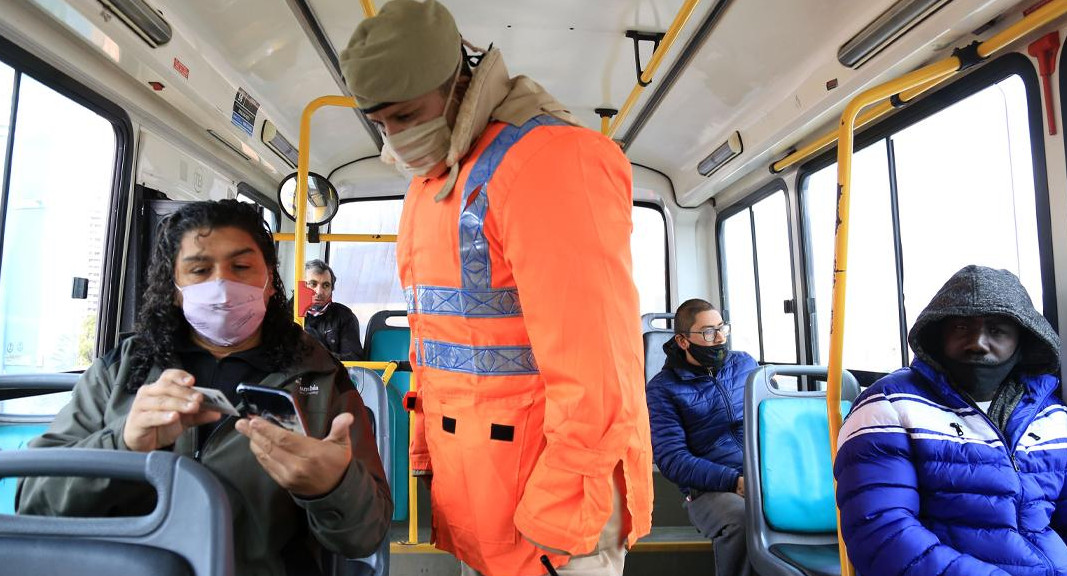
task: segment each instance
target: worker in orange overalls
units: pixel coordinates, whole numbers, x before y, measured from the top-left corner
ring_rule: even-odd
[[[649,419],[645,402],[638,297],[633,281],[630,245],[632,203],[631,166],[615,142],[583,127],[555,99],[527,77],[510,78],[497,49],[469,57],[452,16],[438,1],[394,0],[359,25],[341,56],[342,71],[361,109],[385,136],[381,157],[413,176],[400,224],[397,259],[412,331],[411,357],[420,387],[413,405],[417,427],[411,448],[414,473],[432,477],[431,498],[435,544],[460,558],[463,574],[497,576],[558,574],[620,576],[626,548],[650,530],[652,497]]]

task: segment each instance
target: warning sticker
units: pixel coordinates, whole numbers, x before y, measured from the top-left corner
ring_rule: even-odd
[[[252,135],[256,117],[259,107],[259,103],[246,92],[243,88],[240,87],[235,97],[232,115],[232,123],[242,129],[250,136]]]

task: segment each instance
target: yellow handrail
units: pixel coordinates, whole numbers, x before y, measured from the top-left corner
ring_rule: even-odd
[[[357,106],[355,99],[351,97],[339,96],[324,96],[312,100],[305,108],[301,116],[300,135],[298,155],[297,190],[295,201],[296,218],[294,239],[295,243],[294,268],[294,285],[298,286],[303,279],[303,275],[307,238],[306,207],[308,190],[307,185],[309,169],[311,119],[314,113],[320,108],[326,106],[348,107],[352,108]],[[304,319],[300,312],[299,298],[293,298],[293,316],[295,321],[303,327]]]
[[[375,16],[376,12],[373,0],[360,0],[363,11],[366,18],[370,18]]]
[[[838,189],[837,226],[835,232],[834,277],[831,316],[831,333],[827,381],[827,403],[832,463],[836,458],[838,437],[842,422],[840,411],[848,253],[849,213],[854,130],[860,113],[864,108],[906,91],[936,85],[960,70],[961,62],[958,57],[952,56],[865,91],[853,99],[846,107],[842,115],[838,133]],[[1054,0],[1047,4],[977,47],[978,56],[984,58],[1067,12],[1067,0]],[[840,510],[837,510],[839,548],[842,576],[854,576],[854,569],[849,561],[840,529]]]
[[[1063,7],[1055,7],[1060,2],[1050,2],[982,43],[977,48],[978,55],[984,59],[1036,29],[1053,21],[1064,13]],[[810,143],[791,153],[771,165],[772,171],[776,173],[802,162],[821,152],[838,141],[838,130],[832,130]],[[895,108],[889,101],[878,104],[873,108],[862,113],[856,121],[856,128],[861,128],[885,116]],[[924,83],[900,92],[898,96],[901,104],[908,103],[940,84],[952,76],[945,76],[931,82]]]
[[[334,241],[339,242],[363,242],[367,243],[382,242],[397,242],[397,236],[393,234],[350,234],[329,233],[325,234],[320,234],[319,238],[321,241],[328,242]],[[275,241],[293,241],[297,238],[294,233],[274,233],[273,237]]]
[[[648,83],[652,80],[653,75],[667,52],[671,47],[682,29],[694,11],[700,0],[686,0],[655,51],[640,78],[608,129],[602,132],[609,138],[613,137],[627,116]]]

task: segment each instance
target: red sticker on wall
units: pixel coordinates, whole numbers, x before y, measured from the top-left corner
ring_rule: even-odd
[[[182,63],[176,56],[173,61],[173,68],[183,77],[187,79],[189,78],[189,68]]]

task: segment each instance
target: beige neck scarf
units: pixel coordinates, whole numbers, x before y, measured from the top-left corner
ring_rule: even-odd
[[[526,76],[509,77],[499,50],[490,48],[476,68],[460,107],[456,121],[452,129],[451,144],[445,163],[449,170],[449,176],[441,190],[434,197],[435,201],[441,201],[449,196],[456,184],[462,161],[469,151],[472,145],[483,132],[491,119],[518,126],[541,114],[548,114],[575,126],[581,125],[577,118],[538,84]]]

